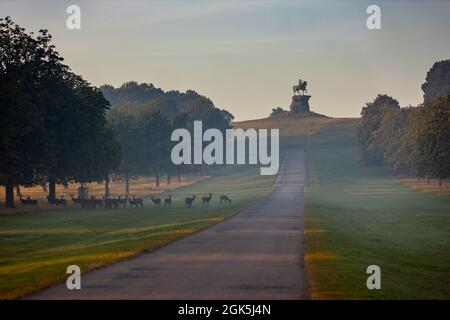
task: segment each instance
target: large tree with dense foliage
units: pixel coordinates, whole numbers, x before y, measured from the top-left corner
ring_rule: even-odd
[[[51,198],[55,197],[55,182],[65,183],[72,180],[85,182],[101,179],[116,166],[119,153],[111,131],[107,127],[105,114],[108,104],[99,90],[71,72],[70,68],[62,63],[63,59],[50,43],[52,38],[47,30],[40,30],[37,36],[27,32],[8,17],[0,20],[0,100],[1,106],[0,183],[6,185],[6,206],[14,207],[13,185],[25,184],[29,185],[50,182],[49,194]]]
[[[440,185],[443,178],[448,178],[450,174],[450,96],[446,96],[427,103],[418,109],[410,120],[405,135],[406,142],[413,151],[413,159],[416,173],[418,177],[437,178]]]
[[[36,37],[31,34],[27,34],[24,29],[13,22],[10,18],[0,19],[0,58],[1,118],[1,138],[0,151],[1,183],[6,186],[6,207],[14,207],[13,186],[19,184],[31,184],[37,181],[47,159],[42,158],[44,150],[49,143],[41,135],[47,136],[44,113],[42,109],[43,101],[48,93],[44,84],[52,83],[65,69],[58,54],[50,44],[51,37],[46,30],[40,30]]]
[[[390,168],[397,174],[410,174],[414,173],[413,168],[411,154],[412,150],[408,144],[405,144],[404,137],[408,121],[415,108],[411,107],[406,108],[395,108],[387,110],[383,115],[379,128],[375,133],[375,141],[378,149],[383,151],[383,163]]]
[[[356,132],[361,162],[366,165],[383,165],[384,153],[378,137],[380,135],[379,130],[386,113],[399,111],[400,107],[398,101],[390,96],[384,95],[378,95],[373,102],[367,103],[365,107],[363,107],[361,112],[362,118]]]
[[[201,119],[205,130],[209,128],[216,128],[222,131],[230,127],[230,123],[234,118],[232,114],[225,110],[216,108],[211,100],[190,89],[184,93],[177,91],[171,91],[165,92],[151,84],[141,84],[131,81],[116,89],[110,86],[105,86],[101,88],[106,97],[112,99],[115,106],[108,115],[109,121],[115,129],[122,151],[122,160],[119,171],[125,177],[127,193],[129,189],[129,177],[139,175],[155,175],[158,186],[161,174],[166,174],[169,182],[170,176],[176,174],[179,178],[181,173],[203,169],[202,166],[187,165],[181,166],[174,166],[170,159],[170,152],[173,144],[170,140],[171,131],[177,128],[184,128],[193,131],[193,122]]]
[[[443,97],[450,95],[450,59],[448,60],[439,61],[433,64],[432,68],[428,71],[426,76],[426,80],[424,84],[422,84],[422,89],[424,93],[424,102],[427,103],[432,101],[438,98]]]
[[[436,62],[426,75],[426,81],[422,86],[424,93],[424,103],[417,107],[400,108],[396,100],[386,96],[378,96],[374,102],[368,104],[362,111],[362,120],[357,131],[357,139],[362,162],[369,165],[384,164],[397,174],[414,174],[419,177],[436,178],[440,186],[443,180],[450,176],[450,82],[450,60]]]

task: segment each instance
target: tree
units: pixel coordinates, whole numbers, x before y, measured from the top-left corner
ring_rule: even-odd
[[[129,181],[130,177],[141,173],[140,169],[139,152],[141,146],[140,139],[140,131],[139,124],[135,116],[132,114],[124,112],[120,108],[116,108],[109,113],[108,117],[111,125],[114,129],[117,140],[121,150],[121,161],[117,171],[123,174],[125,179],[125,194],[129,194]]]
[[[276,107],[278,108],[273,108],[271,113],[270,116],[271,117],[275,117],[283,115],[287,113],[287,111],[286,111],[280,107]]]
[[[160,96],[164,94],[164,91],[156,87],[150,83],[148,84],[144,83],[140,84],[134,81],[130,81],[124,83],[121,87],[117,89],[110,85],[105,85],[100,87],[100,89],[103,93],[105,97],[110,103],[112,107],[120,106],[131,103],[142,103],[150,101],[152,98]]]
[[[408,143],[414,148],[413,158],[418,177],[437,178],[440,186],[442,179],[450,177],[450,124],[449,120],[450,104],[450,96],[441,97],[432,102],[428,102],[416,112],[415,116],[408,124],[408,129],[406,135]]]
[[[117,138],[121,146],[122,154],[122,160],[118,171],[125,176],[126,194],[129,190],[129,177],[137,175],[154,175],[156,179],[156,185],[158,188],[161,174],[170,172],[172,164],[170,157],[171,145],[170,136],[172,131],[172,127],[169,120],[159,112],[129,113],[127,109],[117,108],[109,115],[109,119],[116,133]]]
[[[362,119],[356,131],[357,137],[357,143],[360,153],[360,159],[363,164],[368,165],[383,165],[384,153],[377,137],[379,135],[378,131],[381,127],[383,118],[387,112],[399,111],[400,107],[398,101],[390,96],[384,95],[378,95],[373,102],[367,103],[365,107],[363,107],[361,113]]]
[[[0,164],[1,170],[0,183],[6,185],[6,207],[14,207],[14,196],[13,189],[14,185],[35,183],[39,178],[39,171],[43,165],[42,152],[44,145],[45,139],[40,139],[39,135],[45,133],[45,121],[42,113],[40,99],[46,94],[42,90],[42,83],[49,81],[65,69],[58,54],[50,44],[51,38],[47,30],[39,30],[38,35],[28,34],[8,17],[0,20],[0,85],[2,96],[0,100],[2,113],[1,127],[2,139],[0,147]]]
[[[217,128],[223,131],[230,127],[230,123],[234,118],[232,114],[225,110],[216,108],[211,100],[191,90],[187,90],[185,94],[178,91],[162,92],[151,84],[138,84],[134,82],[127,82],[118,89],[102,86],[103,92],[112,90],[115,94],[114,99],[118,96],[123,97],[119,100],[126,104],[116,106],[108,115],[108,120],[115,129],[122,151],[122,162],[118,171],[125,176],[126,191],[129,190],[129,176],[153,174],[158,186],[161,174],[166,174],[169,183],[171,175],[176,174],[179,180],[181,174],[189,171],[202,170],[203,166],[175,166],[170,159],[171,144],[170,137],[172,130],[178,128],[184,128],[192,131],[194,120],[201,120],[205,129],[210,128]],[[158,90],[158,94],[150,94],[145,92]],[[105,96],[111,96],[111,92]]]
[[[428,72],[426,76],[426,82],[422,85],[422,89],[424,93],[424,102],[427,103],[431,102],[440,97],[444,97],[450,94],[450,59],[446,60],[435,62],[432,67]]]
[[[404,143],[404,136],[408,120],[412,112],[416,109],[412,107],[395,109],[388,110],[384,113],[378,130],[374,134],[375,143],[383,153],[383,163],[391,169],[395,174],[409,174],[413,173],[413,167],[411,155],[411,147],[407,144]]]
[[[156,179],[156,187],[159,188],[161,173],[168,172],[172,162],[170,158],[171,146],[170,135],[171,137],[172,128],[167,118],[159,112],[144,114],[140,120],[141,132],[141,162],[142,173],[143,172],[154,175]]]
[[[117,166],[117,161],[119,156],[118,147],[111,130],[106,127],[105,113],[108,107],[108,103],[100,91],[72,72],[68,66],[61,64],[63,60],[50,44],[52,36],[45,30],[41,30],[35,38],[33,33],[28,34],[8,17],[0,21],[0,87],[4,93],[0,99],[2,110],[2,140],[0,146],[1,163],[0,183],[6,185],[6,205],[10,207],[15,206],[12,189],[14,185],[25,184],[29,185],[49,182],[49,197],[55,199],[55,184],[76,180],[85,182],[103,179],[105,174]]]
[[[108,174],[119,166],[120,158],[120,147],[115,138],[114,129],[108,125],[105,114],[109,104],[99,89],[92,86],[80,77],[75,76],[74,79],[78,107],[76,116],[77,118],[77,135],[76,151],[75,155],[72,159],[71,174],[71,179],[82,183],[105,180]]]

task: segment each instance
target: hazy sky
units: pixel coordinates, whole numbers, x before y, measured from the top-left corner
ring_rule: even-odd
[[[346,117],[358,116],[362,106],[381,92],[396,97],[402,106],[418,104],[422,99],[421,85],[427,72],[435,61],[450,58],[450,1],[256,1],[186,1],[47,1],[1,0],[0,5],[0,16],[10,15],[15,21],[32,32],[45,27],[54,35],[54,44],[73,70],[95,85],[108,83],[117,86],[126,81],[150,82],[165,90],[176,89],[182,91],[192,89],[212,99],[216,105],[230,111],[240,120],[265,117],[277,105],[288,109],[291,99],[293,86],[299,77],[308,81],[311,107],[314,111],[331,116]],[[82,30],[68,30],[65,25],[67,17],[66,9],[69,4],[79,4],[82,15]],[[382,30],[368,30],[366,26],[368,4],[378,4],[381,8]]]

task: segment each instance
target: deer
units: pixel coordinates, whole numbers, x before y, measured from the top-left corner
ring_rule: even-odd
[[[52,199],[48,194],[47,197],[46,197],[48,201],[48,203],[52,205],[52,207],[55,203],[56,205],[56,198],[54,199]]]
[[[168,198],[165,198],[164,201],[164,206],[167,207],[171,207],[172,201],[172,195],[168,195]]]
[[[143,199],[141,198],[136,198],[134,194],[132,197],[132,199],[128,199],[131,206],[133,206],[133,205],[137,208],[139,204],[142,208],[143,206]]]
[[[155,198],[152,196],[151,195],[151,200],[152,200],[156,208],[157,207],[161,207],[161,199],[159,198]]]
[[[20,200],[23,206],[28,205],[33,206],[37,206],[38,204],[37,200],[34,200],[29,197],[29,196],[25,199],[24,200],[20,194],[19,196]]]
[[[72,195],[74,194],[70,194],[72,200],[75,206],[77,206],[77,204],[83,204],[83,199],[79,198],[76,198]]]
[[[65,197],[63,196],[62,195],[60,199],[54,199],[57,200],[57,204],[56,202],[57,205],[60,204],[64,206],[65,207],[67,207],[67,200],[63,198]]]
[[[119,208],[119,200],[117,199],[111,199],[106,196],[103,197],[104,203],[104,207],[110,209],[114,208],[115,209]]]
[[[95,208],[96,206],[96,201],[95,196],[92,196],[88,199],[78,199],[82,201],[81,202],[83,208],[87,207],[90,208]]]
[[[104,203],[102,199],[96,199],[96,197],[95,196],[91,196],[90,199],[87,199],[83,200],[83,205],[87,205],[87,207],[96,209],[94,208],[98,207],[96,206],[103,207],[104,205]]]
[[[212,197],[212,192],[211,194],[210,192],[208,197],[203,197],[202,199],[202,203],[204,207],[209,207],[209,203]]]
[[[192,207],[192,204],[196,197],[196,195],[191,196],[193,197],[189,197],[185,198],[185,205],[190,208]]]
[[[125,198],[121,198],[121,196],[118,197],[119,206],[121,203],[125,209],[126,208],[126,204],[128,197],[128,193],[127,195],[126,193]]]
[[[60,199],[56,198],[53,199],[49,196],[47,196],[48,203],[52,205],[52,206],[55,205],[57,206],[62,205],[65,207],[67,207],[67,202],[62,195]]]
[[[230,198],[226,195],[221,195],[220,198],[220,202],[221,204],[227,202],[231,204],[232,202]]]

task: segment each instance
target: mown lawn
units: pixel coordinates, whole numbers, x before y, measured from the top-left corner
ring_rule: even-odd
[[[362,167],[357,162],[357,155],[355,149],[351,147],[343,148],[325,148],[308,150],[308,155],[310,174],[310,187],[306,190],[305,229],[307,251],[306,262],[311,282],[311,297],[318,299],[450,299],[450,199],[448,198],[412,189],[392,178],[383,169]],[[366,268],[370,265],[379,265],[381,269],[381,290],[367,290],[366,283],[367,277]]]
[[[114,261],[136,255],[143,252],[155,249],[176,239],[218,222],[250,205],[270,192],[273,177],[259,175],[259,169],[247,166],[235,166],[222,169],[212,177],[190,186],[172,191],[174,202],[172,208],[154,208],[150,199],[146,199],[145,208],[131,208],[115,210],[70,208],[61,210],[31,212],[0,216],[0,299],[9,299],[16,298],[67,279],[66,269],[68,265],[75,264],[81,267],[82,272],[104,266]],[[214,193],[210,208],[202,208],[201,197],[210,192]],[[184,207],[184,197],[197,193],[197,198],[192,209]],[[233,199],[232,205],[219,205],[219,194],[227,194]]]

